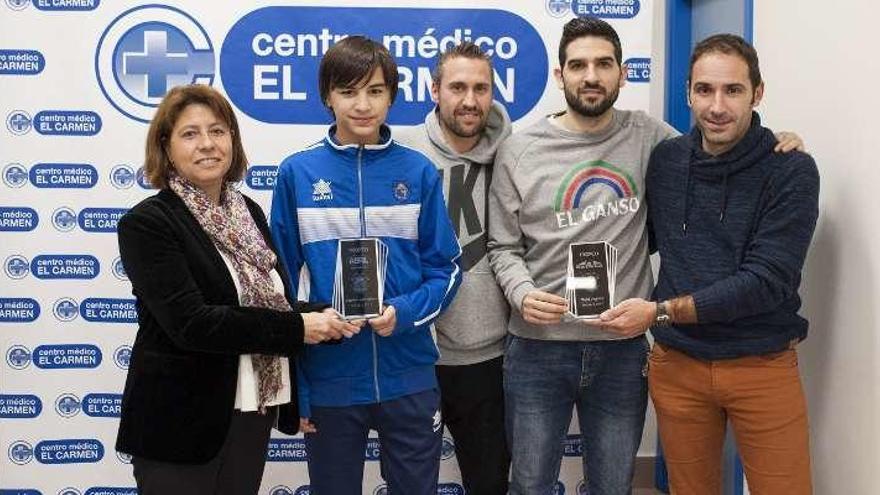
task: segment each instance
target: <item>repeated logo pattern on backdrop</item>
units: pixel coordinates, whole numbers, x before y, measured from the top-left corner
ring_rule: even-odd
[[[551,77],[562,24],[575,15],[598,15],[610,20],[622,34],[630,84],[621,92],[620,107],[647,109],[651,62],[651,2],[647,0],[539,0],[532,2],[486,1],[466,7],[451,7],[444,1],[400,0],[392,9],[352,0],[345,2],[290,0],[279,6],[256,7],[246,4],[172,0],[161,4],[128,0],[0,0],[0,166],[0,353],[0,494],[53,495],[135,495],[129,456],[113,451],[122,393],[136,329],[137,308],[115,241],[117,222],[133,204],[155,192],[144,179],[142,163],[146,126],[164,94],[175,85],[197,83],[212,85],[227,94],[238,112],[250,164],[240,188],[268,210],[279,162],[294,151],[322,137],[330,117],[318,95],[316,73],[321,56],[337,41],[348,34],[366,34],[386,45],[400,64],[399,93],[388,120],[398,126],[419,124],[434,105],[430,99],[431,71],[439,52],[465,39],[475,42],[493,57],[495,98],[505,104],[517,128],[558,109],[564,103]],[[596,201],[617,203],[630,199],[631,181],[617,173],[613,164],[592,163],[573,171],[554,198],[557,213],[580,212]],[[309,490],[304,439],[272,432],[261,495],[307,495]],[[565,440],[566,457],[555,493],[584,493],[580,472],[579,443],[574,434]],[[444,434],[438,495],[463,495],[452,438]],[[378,469],[381,447],[374,431],[363,455],[367,462],[364,493],[388,493]],[[318,199],[333,196],[333,183],[316,183],[313,191]],[[403,201],[410,192],[407,183],[394,183],[390,193]]]

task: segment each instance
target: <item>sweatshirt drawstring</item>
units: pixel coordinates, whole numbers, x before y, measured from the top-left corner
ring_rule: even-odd
[[[723,222],[726,209],[727,200],[728,194],[728,179],[730,172],[730,162],[727,163],[725,167],[725,172],[723,176],[722,189],[722,198],[719,215],[719,222]]]
[[[689,200],[691,184],[691,169],[693,161],[693,153],[688,162],[686,172],[685,188],[684,203],[684,216],[682,224],[682,231],[685,236],[687,235],[687,225],[689,214],[689,208],[690,204]]]
[[[684,216],[682,224],[682,232],[686,237],[690,208],[691,204],[690,199],[692,182],[691,178],[694,159],[693,154],[687,165],[685,183],[684,210]],[[725,163],[725,170],[722,179],[722,195],[719,213],[719,222],[723,222],[725,216],[728,197],[728,181],[730,173],[730,163]]]

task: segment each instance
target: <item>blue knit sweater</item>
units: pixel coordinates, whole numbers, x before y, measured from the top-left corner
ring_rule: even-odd
[[[690,134],[660,143],[652,153],[646,180],[649,220],[655,246],[661,257],[659,277],[654,296],[659,301],[690,294],[695,300],[698,324],[655,328],[651,331],[657,341],[700,359],[724,359],[779,351],[806,337],[808,322],[797,314],[801,304],[798,292],[802,268],[818,216],[819,175],[815,163],[809,155],[799,152],[773,153],[776,138],[770,130],[761,126],[759,116],[754,112],[749,132],[733,149],[714,158],[703,151],[701,132],[696,127]]]

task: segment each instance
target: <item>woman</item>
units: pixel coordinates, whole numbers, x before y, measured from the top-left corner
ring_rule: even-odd
[[[131,454],[139,494],[256,494],[262,477],[270,429],[275,422],[281,431],[293,435],[298,429],[296,382],[289,359],[306,345],[352,335],[358,328],[339,319],[333,311],[301,303],[289,304],[286,272],[275,255],[265,218],[259,206],[232,186],[243,177],[247,163],[236,118],[228,101],[209,86],[194,85],[172,88],[159,106],[147,133],[145,177],[161,191],[132,208],[119,222],[118,235],[121,258],[137,299],[139,325],[123,397],[117,450]]]

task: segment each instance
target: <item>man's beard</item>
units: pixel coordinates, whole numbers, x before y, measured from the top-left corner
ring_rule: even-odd
[[[591,105],[582,100],[576,92],[571,92],[565,85],[564,94],[565,98],[568,105],[572,110],[585,117],[594,118],[602,115],[614,105],[619,95],[619,87],[616,86],[611,92],[606,92],[601,100],[595,104]],[[593,89],[602,87],[597,85],[586,87]]]
[[[478,110],[480,121],[478,125],[471,129],[461,125],[455,117],[455,111],[451,117],[452,118],[447,118],[438,112],[438,115],[447,129],[455,135],[462,138],[470,138],[481,134],[486,128],[488,119],[485,114]]]

